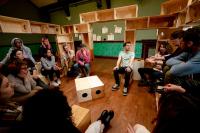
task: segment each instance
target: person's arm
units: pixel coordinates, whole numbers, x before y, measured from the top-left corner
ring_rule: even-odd
[[[84,65],[83,61],[80,60],[80,51],[81,53],[80,49],[78,52],[77,50],[76,57],[76,62],[81,65]]]
[[[12,97],[10,100],[15,102],[23,104],[26,100],[34,95],[36,95],[34,94],[40,90],[35,90],[37,89],[33,90],[29,93],[26,94],[22,96]]]
[[[175,57],[171,58],[166,61],[166,64],[169,66],[171,66],[179,64],[184,63],[184,60],[187,58],[188,54],[187,52],[184,52],[179,55]]]
[[[83,58],[85,59],[83,59],[85,63],[89,63],[90,61],[90,54],[89,50],[85,48],[83,54]]]
[[[45,70],[50,70],[51,68],[51,66],[48,66],[48,65],[45,60],[46,60],[46,59],[42,57],[41,59],[41,63],[42,67],[44,67]]]
[[[132,69],[135,56],[135,53],[132,53],[131,57],[129,61],[129,67]]]
[[[118,69],[120,66],[122,58],[122,53],[121,51],[118,57],[118,59],[116,65],[113,69],[114,70]]]
[[[35,60],[32,55],[31,49],[28,47],[24,46],[27,50],[28,53],[27,53],[31,61],[35,64],[36,63]]]
[[[73,50],[70,50],[70,57],[69,55],[70,60],[74,61],[75,57],[75,54]]]
[[[24,93],[25,94],[30,92],[31,90],[31,88],[27,87],[26,81],[24,80],[25,81],[21,81],[21,79],[19,79],[14,76],[10,74],[11,75],[8,75],[9,82],[11,83],[15,91],[20,93]]]
[[[199,70],[200,66],[200,52],[198,53],[187,61],[187,62],[172,66],[170,70],[170,74],[171,73],[176,76],[184,76],[195,73],[200,73],[200,68]]]

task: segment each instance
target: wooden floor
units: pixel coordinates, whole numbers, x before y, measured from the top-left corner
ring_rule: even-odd
[[[130,87],[129,92],[127,96],[123,96],[122,94],[123,84],[121,84],[120,90],[116,91],[112,91],[111,88],[114,83],[114,79],[113,77],[112,70],[115,65],[117,60],[113,59],[95,58],[94,65],[94,75],[98,75],[98,77],[102,80],[105,85],[105,96],[106,97],[95,100],[83,103],[78,103],[75,88],[75,83],[74,79],[70,79],[65,77],[62,78],[62,83],[61,88],[64,92],[64,93],[67,97],[70,104],[70,105],[77,104],[83,107],[87,108],[91,110],[91,118],[92,122],[96,120],[104,109],[113,110],[114,110],[115,114],[115,115],[110,124],[111,124],[110,128],[107,131],[107,133],[126,133],[127,129],[127,125],[129,122],[132,126],[133,125],[137,123],[143,124],[145,126],[150,130],[152,130],[153,126],[152,122],[155,118],[156,114],[155,95],[149,94],[147,91],[148,89],[144,87],[138,87],[137,85],[137,81],[133,81],[132,85]]]

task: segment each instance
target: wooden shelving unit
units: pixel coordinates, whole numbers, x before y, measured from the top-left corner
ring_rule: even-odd
[[[149,19],[149,28],[157,28],[155,29],[160,28],[175,27],[176,21],[176,17],[177,19],[176,15],[163,15],[159,16],[150,16]]]
[[[1,16],[0,14],[0,32],[7,33],[31,33],[30,22],[31,21],[27,20],[15,18],[5,16]]]
[[[80,23],[84,23],[95,22],[96,20],[96,12],[89,12],[85,13],[81,13],[80,16]]]
[[[49,27],[47,23],[38,22],[34,21],[30,21],[31,27],[31,32],[33,33],[44,34],[48,34],[49,32]]]
[[[89,49],[93,49],[93,42],[92,37],[92,33],[82,33],[81,35],[82,39],[82,43],[86,45]]]
[[[138,6],[136,5],[129,5],[131,6],[126,6],[115,8],[114,9],[114,19],[121,19],[134,18],[138,16]]]
[[[74,31],[74,33],[86,33],[91,32],[91,28],[90,24],[86,24],[88,23],[84,24],[77,24],[73,25]]]
[[[148,28],[149,18],[150,17],[141,17],[141,18],[127,19],[125,20],[125,24],[126,30],[130,30],[141,29],[147,29]]]
[[[107,21],[114,20],[114,9],[108,9],[104,10],[101,10],[96,12],[96,17],[97,19],[95,20],[100,21]]]
[[[190,0],[169,0],[161,4],[161,13],[159,14],[164,15],[165,15],[177,13],[185,9],[190,2]]]

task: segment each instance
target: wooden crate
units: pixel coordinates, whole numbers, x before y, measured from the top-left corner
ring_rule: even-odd
[[[183,10],[187,7],[189,1],[190,3],[190,0],[170,0],[168,1],[167,1],[161,4],[161,13],[159,14],[164,15],[166,15],[175,13],[179,12]]]
[[[81,13],[80,16],[80,23],[87,23],[92,22],[96,22],[96,12],[95,11],[93,12]]]
[[[65,43],[69,42],[73,42],[73,35],[71,34],[67,34],[63,35],[58,35],[56,36],[57,40],[57,43],[62,43],[67,42]]]
[[[127,19],[125,20],[126,30],[130,30],[141,29],[147,29],[148,27],[149,17],[141,17],[141,18]]]
[[[44,34],[48,34],[49,32],[49,25],[46,23],[38,22],[34,21],[30,21],[31,25],[31,32],[33,33]]]
[[[85,131],[89,126],[91,122],[91,117],[90,110],[79,106],[77,105],[73,105],[72,108],[72,119],[75,125],[81,132],[85,132]]]
[[[129,5],[131,6],[126,6],[115,8],[114,9],[114,19],[123,19],[130,18],[134,18],[138,16],[138,6],[136,5]]]
[[[68,34],[66,33],[73,34],[74,30],[73,32],[73,25],[63,25],[65,26],[61,26],[61,33],[64,34]]]
[[[157,28],[155,29],[160,28],[175,27],[176,21],[176,17],[177,19],[176,15],[163,15],[159,16],[152,16],[148,18],[150,18],[149,21],[149,28]]]
[[[31,33],[30,22],[31,21],[27,20],[15,18],[5,16],[1,16],[0,14],[0,32],[7,33]]]
[[[48,26],[49,30],[48,34],[61,34],[61,30],[60,25],[50,24],[48,25],[49,27]]]
[[[200,20],[200,14],[199,10],[200,6],[200,1],[195,1],[197,2],[193,2],[188,8],[186,18],[186,23],[195,22]]]
[[[91,32],[91,26],[88,24],[75,24],[74,26],[73,24],[74,32],[75,33],[86,33]]]
[[[97,14],[97,21],[107,21],[114,20],[114,9],[108,9],[104,10],[101,10],[96,12]]]

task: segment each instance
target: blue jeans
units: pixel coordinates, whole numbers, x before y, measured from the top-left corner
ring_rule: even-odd
[[[82,73],[86,75],[85,76],[89,75],[90,71],[90,65],[91,64],[87,63],[82,66],[80,64],[76,63],[75,65],[74,63],[74,68],[78,71],[80,72],[78,73]]]

